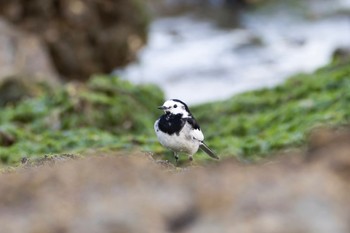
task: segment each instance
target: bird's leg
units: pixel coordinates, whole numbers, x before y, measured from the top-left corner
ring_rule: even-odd
[[[194,166],[194,163],[193,156],[191,155],[188,156],[189,161],[189,165],[192,166]]]
[[[178,152],[174,152],[174,156],[176,163],[176,167],[178,164],[179,157],[177,153]]]

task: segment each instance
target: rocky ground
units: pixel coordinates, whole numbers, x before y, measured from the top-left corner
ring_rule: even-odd
[[[216,165],[178,169],[171,166],[160,165],[144,154],[104,156],[74,160],[71,155],[63,162],[50,163],[39,166],[24,165],[10,172],[0,175],[0,223],[3,232],[126,232],[231,232],[244,233],[248,232],[275,233],[285,232],[314,233],[326,232],[341,233],[350,231],[350,210],[348,204],[350,156],[350,129],[345,129],[317,130],[310,136],[308,148],[305,152],[293,152],[275,157],[271,160],[253,165],[244,165],[232,160],[224,160]]]

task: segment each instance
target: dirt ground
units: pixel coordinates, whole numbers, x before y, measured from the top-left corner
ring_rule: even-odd
[[[230,159],[222,160],[219,164],[183,169],[177,169],[170,164],[155,161],[143,154],[137,154],[130,156],[107,156],[76,159],[68,154],[65,159],[49,160],[51,162],[32,163],[25,160],[21,168],[0,175],[0,220],[1,232],[22,233],[45,233],[49,232],[66,233],[94,233],[98,232],[115,233],[131,233],[184,232],[203,233],[207,232],[264,233],[341,233],[350,232],[349,182],[350,174],[350,129],[338,129],[336,130],[319,130],[310,136],[308,149],[303,152],[292,152],[255,165],[244,165]]]

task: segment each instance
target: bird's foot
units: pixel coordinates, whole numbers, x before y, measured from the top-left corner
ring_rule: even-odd
[[[175,153],[174,152],[175,164],[176,168],[178,165],[179,160],[179,156]]]
[[[189,161],[189,166],[192,166],[190,167],[195,166],[195,164],[194,160],[192,156],[190,156],[188,157]]]

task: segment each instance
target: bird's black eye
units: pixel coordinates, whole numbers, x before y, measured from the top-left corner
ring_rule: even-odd
[[[176,108],[177,108],[177,107],[176,103],[173,107]]]

